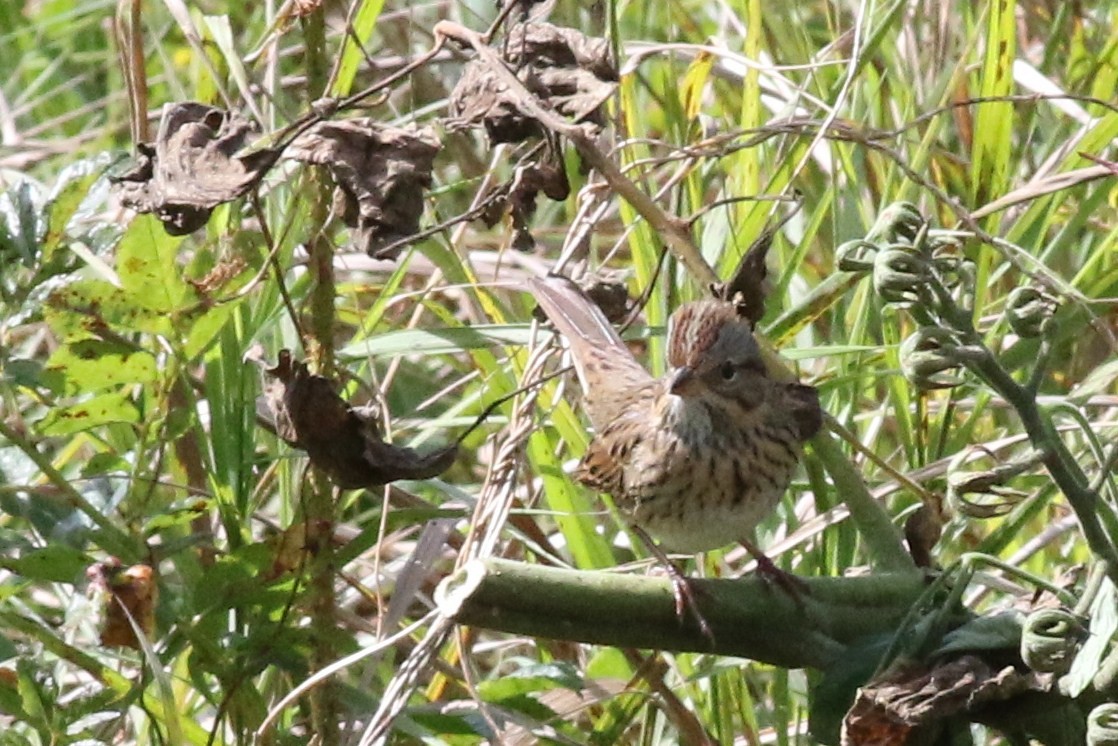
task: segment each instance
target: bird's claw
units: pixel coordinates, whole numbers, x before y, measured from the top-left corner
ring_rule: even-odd
[[[743,541],[742,544],[753,557],[757,564],[757,575],[770,587],[774,585],[778,586],[798,603],[802,603],[803,597],[810,594],[809,586],[799,577],[780,568],[766,555],[750,542]]]

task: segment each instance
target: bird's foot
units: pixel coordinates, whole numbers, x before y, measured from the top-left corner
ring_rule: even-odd
[[[769,586],[778,586],[798,603],[802,603],[802,597],[811,593],[808,585],[799,577],[780,568],[766,555],[758,548],[749,541],[741,541],[742,545],[753,557],[757,563],[757,575]]]
[[[688,614],[694,621],[700,632],[709,642],[712,649],[714,648],[715,640],[712,628],[699,609],[698,598],[703,591],[675,565],[643,529],[633,525],[632,530],[646,545],[649,550],[667,572],[672,586],[676,614],[681,623]]]
[[[675,600],[675,609],[677,617],[682,621],[686,615],[690,615],[701,633],[710,643],[713,649],[715,640],[712,629],[698,607],[698,598],[703,592],[701,588],[693,583],[693,579],[686,577],[675,564],[665,560],[665,564],[670,579]]]

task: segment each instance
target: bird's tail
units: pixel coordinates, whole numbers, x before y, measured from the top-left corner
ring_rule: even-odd
[[[530,280],[529,289],[548,318],[560,333],[568,340],[578,375],[584,391],[588,391],[586,367],[593,359],[605,357],[617,360],[631,360],[634,366],[639,367],[627,346],[596,304],[573,282],[567,278],[558,276]]]

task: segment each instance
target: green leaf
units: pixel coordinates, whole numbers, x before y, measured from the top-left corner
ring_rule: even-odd
[[[1024,615],[1014,610],[989,616],[978,617],[951,631],[944,636],[942,643],[932,657],[970,651],[1017,650],[1020,645]]]
[[[358,69],[366,60],[366,48],[384,4],[384,0],[362,0],[353,19],[350,33],[346,34],[336,75],[330,87],[329,95],[336,97],[347,96],[350,92]]]
[[[16,231],[13,235],[18,252],[25,265],[29,267],[33,266],[37,259],[39,251],[38,235],[39,231],[38,218],[39,210],[34,201],[31,182],[23,179],[11,192],[16,220]]]
[[[822,744],[839,744],[842,721],[854,701],[857,690],[870,679],[891,642],[892,634],[867,639],[862,643],[850,647],[846,654],[825,671],[822,678],[812,691],[809,719],[809,733]]]
[[[1012,133],[1015,120],[1013,104],[1007,101],[984,102],[978,109],[975,120],[971,175],[972,195],[986,201],[1005,194],[1014,139]],[[1012,66],[1016,51],[1017,28],[1016,3],[1011,0],[999,0],[991,3],[984,47],[985,51],[979,84],[979,95],[987,98],[1008,96],[1014,89]]]
[[[422,354],[429,355],[454,353],[464,350],[510,345],[521,346],[529,344],[532,338],[531,326],[527,324],[496,324],[464,327],[449,327],[441,329],[412,329],[391,332],[348,345],[339,352],[339,357],[348,360],[357,360],[372,356],[387,356],[405,354]],[[536,333],[537,339],[546,340],[549,332],[541,331]]]
[[[73,547],[65,544],[53,544],[46,547],[29,552],[16,559],[0,559],[0,563],[7,569],[24,577],[40,581],[72,583],[80,579],[84,570],[91,562],[84,553]]]
[[[44,367],[41,361],[22,358],[7,359],[0,370],[0,378],[12,386],[19,387],[35,388],[40,385],[44,374]]]
[[[135,423],[139,421],[139,412],[127,393],[117,391],[94,396],[78,404],[53,409],[39,422],[39,432],[46,436],[62,436],[84,431],[110,423]]]
[[[187,325],[186,340],[183,349],[183,355],[186,360],[194,360],[203,353],[213,344],[221,330],[237,308],[238,303],[231,302],[218,305],[210,308],[192,322]]]
[[[60,347],[51,357],[47,365],[47,372],[55,372],[65,376],[68,383],[67,392],[73,394],[82,391],[89,392],[128,384],[155,381],[158,372],[155,356],[143,351],[137,351],[129,346],[105,340],[85,339]]]
[[[132,301],[149,310],[166,313],[179,309],[190,292],[189,286],[182,280],[176,260],[177,250],[182,241],[181,237],[169,236],[154,216],[142,215],[133,221],[125,233],[117,249],[116,267],[122,286]]]
[[[82,477],[86,478],[114,473],[119,474],[128,474],[132,467],[126,460],[116,453],[102,452],[95,454],[86,461],[81,470]]]
[[[496,702],[533,693],[562,688],[578,691],[583,688],[584,682],[576,667],[568,663],[554,662],[553,663],[530,665],[488,681],[479,682],[477,691],[485,701]]]
[[[252,95],[252,86],[243,63],[243,54],[237,49],[231,24],[228,15],[204,15],[203,20],[222,56],[223,60],[236,83],[241,94],[247,98]]]
[[[556,334],[552,331],[537,328],[534,333],[530,324],[494,324],[430,329],[412,329],[393,331],[346,345],[338,354],[344,360],[360,360],[369,357],[409,354],[433,355],[457,353],[463,350],[505,346],[527,346],[534,338],[540,345]],[[881,347],[873,345],[828,345],[782,350],[781,354],[788,359],[796,360],[880,351]],[[626,339],[635,340],[664,335],[663,327],[635,327],[623,335]]]
[[[51,293],[46,299],[45,312],[48,322],[57,335],[65,339],[79,339],[93,337],[100,337],[105,327],[145,332],[167,336],[171,331],[170,318],[164,313],[139,303],[134,295],[103,280],[81,280],[69,284]]]
[[[69,166],[61,172],[51,196],[43,211],[46,221],[46,230],[43,237],[41,247],[43,262],[48,262],[67,234],[67,227],[94,184],[108,165],[107,158],[102,158],[83,160]]]

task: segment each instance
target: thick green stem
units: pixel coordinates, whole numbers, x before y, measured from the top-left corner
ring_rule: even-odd
[[[756,577],[733,580],[691,579],[698,609],[713,631],[713,641],[703,635],[690,614],[678,615],[670,581],[666,578],[599,571],[574,571],[492,558],[474,561],[442,582],[435,596],[441,610],[459,623],[517,634],[613,646],[699,652],[745,657],[783,667],[824,669],[845,653],[847,646],[865,636],[892,632],[924,589],[922,576],[916,573],[887,574],[853,578],[802,578],[804,589],[795,596]]]
[[[1095,556],[1106,561],[1110,578],[1118,585],[1118,547],[1103,528],[1099,518],[1102,498],[1090,485],[1087,477],[1057,432],[1050,418],[1042,411],[1030,390],[1016,381],[998,362],[974,327],[969,315],[955,305],[941,285],[940,311],[944,320],[959,333],[963,344],[982,353],[964,358],[963,364],[1002,396],[1016,411],[1031,442],[1042,453],[1042,461],[1053,480],[1063,493],[1075,512],[1088,545]],[[913,314],[923,324],[934,324],[937,320],[926,308],[914,307]]]
[[[823,431],[811,441],[812,448],[833,480],[837,493],[846,504],[877,569],[886,572],[911,572],[915,570],[914,562],[904,547],[900,530],[893,524],[888,514],[869,492],[863,480],[841,449],[839,440],[829,431]]]

